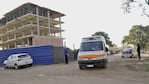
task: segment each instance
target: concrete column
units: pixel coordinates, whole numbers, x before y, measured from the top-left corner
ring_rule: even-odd
[[[36,11],[37,19],[36,17],[37,23],[37,34],[40,38],[40,33],[39,20],[39,9],[40,8],[36,7]],[[35,45],[40,45],[40,39],[38,37],[37,44]]]
[[[14,38],[17,39],[16,33],[15,35],[14,33]]]
[[[59,16],[59,26],[61,30],[61,18]],[[62,37],[62,34],[60,30],[60,37]]]
[[[2,49],[3,51],[5,49],[3,44]]]
[[[34,35],[34,33],[32,29],[31,31],[31,35]]]
[[[22,39],[21,42],[22,47],[24,47],[25,46],[24,39]],[[22,33],[22,37],[26,36],[25,35],[23,31]]]
[[[29,38],[27,38],[27,45],[30,46],[29,43]]]
[[[48,36],[50,37],[50,12],[49,10],[47,16],[48,14],[48,28],[49,32]]]
[[[14,46],[15,44],[15,48],[17,48],[17,44],[15,40]]]
[[[30,20],[30,24],[33,24],[32,20],[31,22]]]
[[[36,21],[37,19],[37,35],[40,36],[40,32],[39,25],[39,10],[37,6],[36,8],[36,12],[37,16]]]
[[[10,48],[10,44],[8,43],[7,45],[7,49],[9,49]]]
[[[10,40],[9,39],[9,35],[7,35],[7,40],[6,41]]]
[[[22,47],[26,46],[25,45],[24,39],[21,40]]]

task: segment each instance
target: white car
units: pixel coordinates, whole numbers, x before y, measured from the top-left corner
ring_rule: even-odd
[[[18,69],[22,66],[26,66],[27,65],[32,66],[33,62],[33,60],[29,54],[27,53],[20,53],[18,54],[13,54],[11,55],[5,60],[3,64],[4,64],[4,67],[5,69],[11,67],[17,69]]]

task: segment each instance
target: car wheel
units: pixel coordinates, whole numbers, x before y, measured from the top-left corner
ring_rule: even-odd
[[[9,68],[5,65],[7,64],[4,64],[4,69],[8,69]]]
[[[19,69],[19,67],[16,63],[14,66],[15,69]]]
[[[33,64],[30,64],[30,66],[33,66]]]
[[[33,65],[31,64],[27,65],[30,67]]]

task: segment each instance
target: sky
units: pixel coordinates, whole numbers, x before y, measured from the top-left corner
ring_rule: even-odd
[[[72,49],[78,49],[80,45],[81,39],[81,38],[85,37],[90,36],[96,32],[101,31],[106,32],[109,36],[111,41],[115,44],[119,46],[121,46],[121,41],[122,41],[124,36],[129,34],[129,31],[133,25],[145,25],[143,26],[149,25],[149,18],[142,16],[141,17],[139,13],[124,14],[123,10],[121,8],[122,0],[3,0],[0,4],[0,18],[2,18],[4,14],[12,10],[25,3],[30,2],[38,5],[44,7],[63,13],[67,16],[65,16],[62,19],[63,22],[64,20],[64,24],[62,25],[62,29],[66,30],[61,35],[65,38],[64,41],[66,44],[66,46]]]

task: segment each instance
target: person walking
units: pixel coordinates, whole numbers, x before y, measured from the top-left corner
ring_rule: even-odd
[[[65,60],[65,64],[68,64],[68,53],[67,49],[64,49]]]
[[[139,61],[141,60],[140,50],[140,46],[138,42],[137,45],[137,50]]]

